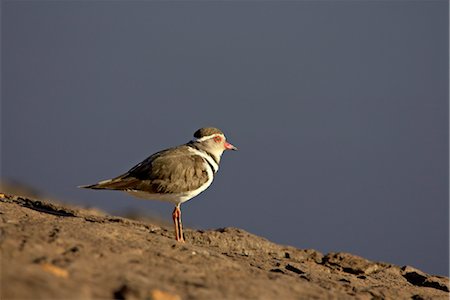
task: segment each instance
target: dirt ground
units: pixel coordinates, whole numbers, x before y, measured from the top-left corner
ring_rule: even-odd
[[[172,228],[149,221],[138,221],[109,215],[96,211],[11,195],[0,194],[0,201],[1,299],[145,299],[164,300],[187,299],[449,299],[449,278],[429,275],[409,266],[400,267],[387,263],[375,262],[347,253],[329,253],[325,255],[314,250],[300,249],[276,244],[237,228],[227,228],[205,231],[185,229],[186,244],[175,242]]]

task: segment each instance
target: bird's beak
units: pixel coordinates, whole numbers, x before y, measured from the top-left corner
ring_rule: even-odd
[[[238,148],[227,142],[224,143],[225,149],[230,150],[232,150],[237,151],[238,149]]]

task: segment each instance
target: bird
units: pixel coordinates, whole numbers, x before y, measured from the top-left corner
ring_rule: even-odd
[[[195,197],[207,189],[213,181],[215,175],[218,171],[222,153],[227,150],[238,150],[235,146],[228,142],[224,134],[220,129],[213,127],[203,127],[194,132],[193,139],[184,144],[163,150],[153,154],[123,174],[111,179],[101,181],[95,184],[78,186],[82,188],[101,190],[114,190],[123,191],[136,197],[144,199],[165,201],[176,205],[171,215],[174,223],[176,241],[185,242],[181,217],[181,204]]]

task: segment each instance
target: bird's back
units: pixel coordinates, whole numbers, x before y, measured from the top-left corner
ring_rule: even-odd
[[[211,179],[209,167],[204,158],[199,155],[192,152],[190,147],[186,145],[176,147],[161,151],[154,154],[132,168],[127,172],[115,178],[103,181],[93,185],[85,186],[85,188],[96,189],[103,189],[144,192],[150,194],[175,194],[184,193],[195,190],[203,186]]]

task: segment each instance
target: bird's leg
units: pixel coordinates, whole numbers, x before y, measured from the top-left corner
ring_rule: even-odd
[[[182,228],[181,215],[181,210],[178,204],[174,209],[172,216],[173,218],[175,229],[176,240],[182,242],[184,242],[184,237]]]
[[[177,242],[179,239],[179,234],[178,217],[178,206],[176,206],[173,211],[172,216],[174,224],[175,230],[175,235]]]
[[[179,210],[178,217],[178,221],[179,231],[178,229],[180,239],[179,240],[179,241],[184,242],[185,242],[184,237],[182,224],[181,215],[181,209],[182,208],[178,207],[178,212]]]

